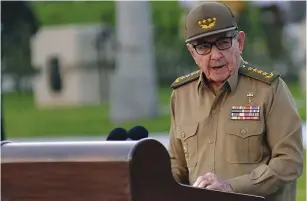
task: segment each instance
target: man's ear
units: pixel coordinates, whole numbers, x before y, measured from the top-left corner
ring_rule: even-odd
[[[241,30],[238,34],[239,49],[241,54],[243,53],[244,45],[245,37],[245,33],[242,31]]]

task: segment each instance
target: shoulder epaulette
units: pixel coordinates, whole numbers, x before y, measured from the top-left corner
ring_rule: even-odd
[[[171,87],[174,89],[175,89],[183,85],[191,82],[199,78],[200,74],[200,70],[196,70],[198,71],[195,71],[186,75],[179,77],[172,83]]]
[[[244,62],[244,64],[239,69],[239,73],[244,75],[258,80],[269,84],[273,83],[273,81],[277,79],[280,75],[279,73],[275,72],[266,72],[260,69],[253,66],[246,62]]]

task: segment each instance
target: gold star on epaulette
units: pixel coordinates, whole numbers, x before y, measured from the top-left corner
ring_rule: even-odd
[[[200,70],[196,70],[198,71],[195,71],[186,75],[179,77],[172,83],[171,87],[174,89],[175,89],[185,84],[190,83],[190,82],[195,80],[198,79],[201,73]]]
[[[264,82],[270,84],[281,75],[275,72],[272,72],[268,73],[260,69],[253,67],[249,64],[246,63],[241,67],[239,69],[240,74],[242,74],[253,78]]]

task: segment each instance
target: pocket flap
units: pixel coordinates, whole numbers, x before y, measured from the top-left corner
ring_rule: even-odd
[[[198,123],[192,123],[194,124],[190,124],[182,125],[177,127],[177,138],[178,138],[184,141],[189,138],[195,135],[196,135],[197,130],[198,126]]]
[[[264,126],[262,122],[256,121],[252,122],[237,122],[233,124],[230,124],[227,128],[227,133],[233,135],[240,136],[238,137],[244,138],[257,135],[261,135],[262,134],[264,130]]]

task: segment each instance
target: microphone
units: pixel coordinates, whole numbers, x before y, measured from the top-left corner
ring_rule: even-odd
[[[127,135],[128,139],[130,139],[134,141],[140,140],[144,138],[147,138],[148,136],[148,130],[142,126],[136,126],[132,128],[128,131]]]
[[[106,140],[109,141],[126,141],[127,139],[127,131],[125,129],[121,128],[116,128],[112,130],[111,131],[107,137]]]

